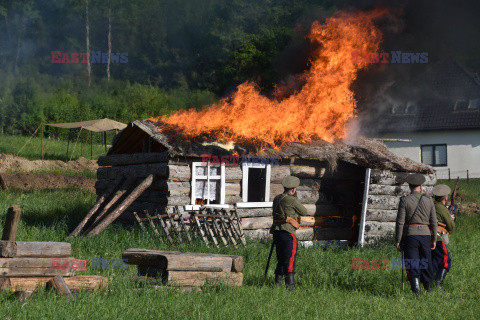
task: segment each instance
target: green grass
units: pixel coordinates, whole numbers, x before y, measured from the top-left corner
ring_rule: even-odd
[[[75,142],[75,139],[69,143],[68,158],[66,153],[67,149],[67,141],[61,141],[46,139],[44,139],[44,160],[60,160],[65,161],[78,159],[81,155],[81,148],[80,141],[78,142],[72,157],[72,153]],[[0,153],[11,154],[16,155],[29,139],[29,137],[24,136],[0,135]],[[41,159],[41,139],[38,137],[34,137],[30,141],[23,149],[18,156],[33,160]],[[105,147],[96,142],[93,146],[93,160],[105,154]],[[86,143],[85,141],[83,148],[83,156],[86,158],[90,158],[90,149],[89,136]],[[110,132],[107,137],[107,143],[111,144],[112,135]]]
[[[470,179],[467,183],[467,179],[462,179],[459,183],[458,191],[457,192],[457,196],[461,202],[471,202],[480,203],[480,179]],[[450,185],[453,193],[456,183],[456,179],[450,181],[446,180],[439,180],[438,183]]]
[[[265,285],[262,279],[270,243],[250,242],[247,248],[207,248],[200,243],[175,249],[186,251],[201,251],[244,255],[245,260],[244,284],[241,288],[220,287],[188,292],[168,287],[156,291],[149,285],[127,278],[137,272],[133,265],[126,270],[88,270],[81,273],[107,276],[110,280],[109,291],[78,294],[74,302],[58,296],[53,292],[39,292],[26,302],[20,302],[10,294],[0,294],[0,318],[11,319],[209,319],[341,319],[389,319],[476,318],[480,310],[479,288],[480,276],[477,270],[477,263],[480,252],[478,241],[480,237],[480,217],[470,217],[458,216],[456,231],[452,234],[450,248],[454,265],[445,282],[446,294],[436,291],[417,300],[413,297],[407,283],[404,293],[401,289],[401,270],[385,269],[351,269],[352,257],[387,259],[400,256],[391,242],[377,247],[323,250],[317,247],[299,249],[297,271],[298,286],[294,292],[273,286],[273,263],[270,269],[268,281]],[[76,190],[42,191],[25,193],[14,192],[8,193],[0,192],[0,224],[3,224],[6,209],[12,204],[21,204],[23,211],[17,237],[18,241],[65,241],[68,234],[94,203],[94,194]],[[99,235],[92,238],[79,237],[71,240],[74,257],[85,259],[97,257],[118,259],[123,250],[134,247],[173,250],[170,246],[149,240],[139,228],[126,229],[113,224]],[[132,288],[144,288],[138,292]]]

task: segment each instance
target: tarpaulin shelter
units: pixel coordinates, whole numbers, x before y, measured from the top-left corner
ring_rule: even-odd
[[[104,137],[105,150],[107,149],[106,134],[107,131],[116,130],[123,130],[127,125],[123,123],[119,122],[106,118],[100,119],[86,121],[66,123],[52,123],[44,124],[49,126],[67,129],[80,129],[79,133],[76,140],[74,148],[72,152],[72,156],[79,138],[83,130],[91,131],[91,133],[95,132],[99,133],[102,132],[104,133],[103,137]],[[91,155],[92,157],[93,140],[91,136]],[[68,155],[68,148],[69,144],[67,144],[67,157]],[[42,149],[42,159],[43,157],[43,147]]]
[[[67,129],[80,129],[79,133],[76,140],[74,148],[72,152],[72,157],[76,145],[80,137],[83,130],[91,131],[91,155],[92,157],[93,141],[92,136],[93,132],[101,133],[102,132],[104,133],[103,137],[105,146],[105,151],[107,151],[106,132],[109,131],[116,130],[117,132],[126,128],[127,126],[126,124],[119,122],[106,118],[100,119],[86,121],[66,123],[53,123],[41,124],[35,131],[30,138],[25,144],[18,152],[17,155],[21,154],[20,153],[38,131],[41,127],[41,148],[42,160],[43,158],[43,129],[44,125],[60,128]],[[69,141],[68,139],[67,148],[67,159],[68,157]]]

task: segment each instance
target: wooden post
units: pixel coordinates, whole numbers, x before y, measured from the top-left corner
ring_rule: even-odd
[[[42,122],[41,127],[41,158],[43,161],[44,157],[44,148],[43,143],[44,129],[44,125]]]
[[[98,222],[98,223],[87,235],[97,235],[102,231],[115,220],[141,195],[152,183],[154,178],[151,173],[140,185],[136,187],[126,199],[112,212],[108,215],[102,220]]]
[[[8,188],[5,180],[0,172],[0,188],[4,190],[7,190]],[[4,161],[5,155],[1,155],[0,158],[0,171],[2,166]]]
[[[450,168],[448,168],[448,181],[452,180],[451,179]]]
[[[83,157],[83,136],[85,135],[81,134],[80,137],[81,151],[81,157]]]
[[[467,168],[467,184],[469,181],[469,171]]]
[[[48,284],[59,292],[60,295],[68,297],[70,299],[74,299],[74,298],[63,277],[58,275],[51,280],[50,280]]]
[[[105,130],[103,135],[104,137],[105,153],[107,153],[107,144],[106,131]]]
[[[15,240],[16,235],[19,222],[21,213],[21,209],[20,206],[16,205],[9,208],[7,214],[6,213],[5,223],[1,240],[5,241],[14,242]]]
[[[153,221],[152,216],[151,218],[147,211],[145,211],[145,214],[153,230],[162,243],[163,243],[163,240],[160,234]],[[134,214],[137,216],[139,216],[136,213]]]
[[[68,128],[69,132],[68,130],[67,141],[67,146],[66,157],[66,161],[68,161],[69,148],[69,144],[71,132],[70,128],[69,130]]]
[[[93,133],[92,131],[90,136],[91,148],[91,161],[93,158]]]

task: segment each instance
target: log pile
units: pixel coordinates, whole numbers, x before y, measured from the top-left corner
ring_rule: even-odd
[[[153,277],[161,278],[163,283],[167,285],[183,287],[198,287],[219,285],[236,286],[242,286],[243,280],[243,273],[241,273],[244,267],[243,257],[237,256],[215,254],[184,252],[148,250],[131,248],[122,253],[122,258],[126,260],[130,264],[138,266],[138,271],[140,276]]]
[[[151,237],[160,239],[162,242],[167,241],[173,246],[180,245],[187,242],[191,244],[197,239],[204,242],[209,247],[212,243],[217,249],[221,245],[225,246],[233,245],[236,249],[239,244],[246,245],[245,235],[235,209],[231,210],[203,207],[196,211],[190,211],[188,215],[181,212],[176,205],[172,214],[168,211],[164,214],[159,214],[152,216],[147,212],[144,213],[146,217],[141,219],[136,212],[133,213],[142,229]]]
[[[22,209],[18,206],[9,207],[6,217],[2,237],[0,243],[0,289],[5,291],[18,292],[18,296],[22,299],[27,298],[34,290],[51,287],[61,294],[72,298],[72,292],[83,290],[91,291],[106,287],[108,283],[107,278],[99,276],[74,276],[75,270],[86,270],[86,260],[78,260],[71,257],[71,244],[62,242],[23,242],[15,241],[18,226]]]
[[[410,193],[410,190],[405,180],[410,173],[406,172],[396,172],[385,170],[372,170],[371,172],[365,221],[365,243],[372,243],[382,238],[394,236],[395,228],[395,224],[398,206],[401,197]],[[425,174],[426,181],[424,185],[424,194],[431,197],[433,187],[436,183],[436,178],[435,174]]]

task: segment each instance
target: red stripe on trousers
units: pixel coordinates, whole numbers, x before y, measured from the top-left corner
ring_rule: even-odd
[[[444,252],[443,266],[444,268],[448,268],[448,252],[445,244],[442,240],[443,254]]]
[[[295,236],[296,235],[291,234],[291,235],[293,239],[293,243],[292,254],[289,263],[288,269],[288,273],[292,273],[293,272],[293,268],[295,260],[296,249],[297,245],[297,240]]]

